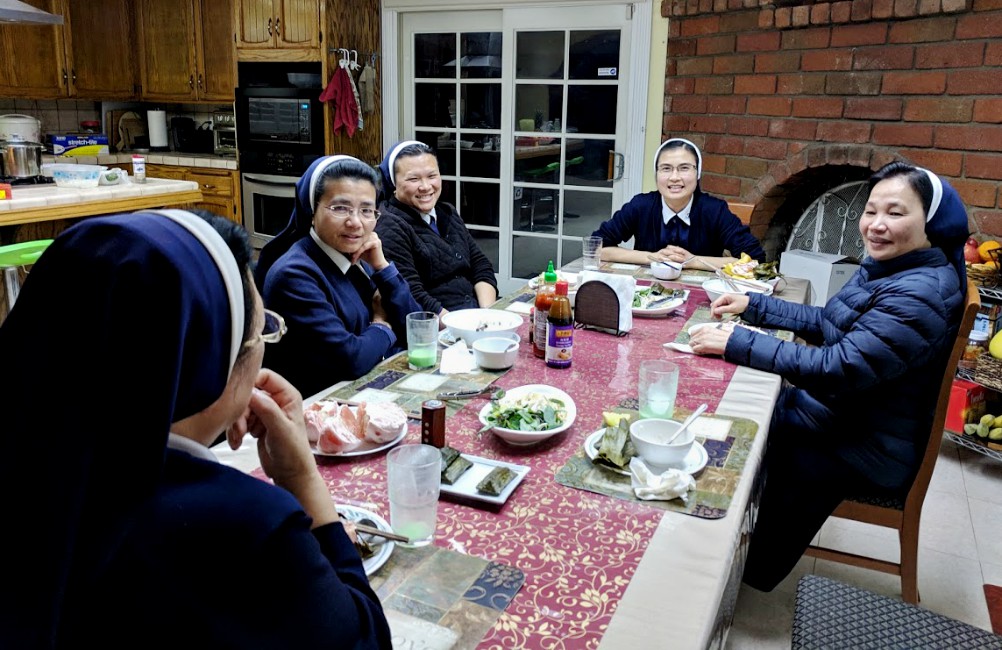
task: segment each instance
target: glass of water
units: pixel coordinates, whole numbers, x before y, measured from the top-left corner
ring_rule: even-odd
[[[588,270],[599,270],[601,265],[601,253],[603,241],[601,237],[593,236],[583,238],[582,243],[583,269]]]
[[[396,447],[387,454],[387,481],[390,509],[390,522],[394,532],[410,537],[410,543],[401,545],[412,547],[424,546],[432,542],[436,526],[437,510],[441,479],[441,453],[438,448],[424,444],[409,444]]]
[[[673,415],[677,391],[679,374],[679,365],[666,360],[646,360],[641,362],[639,374],[639,409],[641,418],[656,418],[671,419]]]

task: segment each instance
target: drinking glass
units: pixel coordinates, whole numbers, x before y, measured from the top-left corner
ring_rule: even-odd
[[[671,419],[673,415],[679,376],[679,368],[677,364],[664,360],[646,360],[641,362],[639,374],[639,409],[641,418],[658,418]]]
[[[439,326],[439,316],[433,312],[414,312],[406,315],[406,325],[408,356],[408,364],[411,369],[423,369],[435,367],[437,361]]]
[[[424,444],[409,444],[396,447],[387,454],[387,481],[390,509],[390,522],[394,532],[410,537],[410,543],[399,543],[408,547],[424,546],[431,543],[435,532],[441,477],[441,453],[438,448]]]
[[[602,237],[591,236],[585,237],[582,241],[583,269],[588,270],[599,270],[601,265]]]

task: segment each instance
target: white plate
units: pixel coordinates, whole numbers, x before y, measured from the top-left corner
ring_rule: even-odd
[[[393,540],[361,534],[376,552],[369,558],[362,561],[366,576],[370,576],[386,563],[393,550],[395,544]],[[388,522],[378,515],[368,510],[351,505],[337,504],[336,508],[343,518],[353,522],[357,522],[363,519],[370,519],[378,529],[388,532],[393,532]]]
[[[701,443],[695,441],[690,451],[683,460],[682,465],[674,465],[665,467],[647,463],[652,471],[664,471],[668,469],[678,469],[689,474],[695,474],[704,468],[708,462],[708,454]],[[602,428],[587,437],[584,444],[585,454],[594,462],[597,457],[599,445],[606,428]],[[631,472],[627,469],[617,469],[603,463],[595,463],[599,466],[616,473],[629,476]]]
[[[438,343],[444,347],[450,347],[458,342],[456,338],[448,329],[443,329],[440,333],[438,337]]]
[[[666,315],[684,305],[689,296],[689,290],[686,290],[681,298],[675,299],[661,305],[653,309],[632,308],[633,315],[640,317],[649,317]]]
[[[572,398],[565,392],[552,386],[537,384],[530,384],[506,390],[506,396],[518,397],[525,394],[534,392],[562,400],[566,406],[567,414],[565,422],[559,427],[542,431],[518,431],[494,426],[491,430],[498,436],[513,446],[525,446],[535,444],[566,430],[573,424],[576,417],[576,406]],[[491,411],[492,403],[487,403],[479,413],[479,419],[483,426],[488,426],[487,417]]]
[[[462,456],[474,464],[465,471],[453,485],[441,484],[441,492],[453,496],[498,505],[503,505],[529,472],[530,467],[492,459],[483,458],[463,453]],[[515,473],[515,477],[505,488],[499,496],[484,494],[476,489],[477,484],[495,468],[500,466],[507,467]]]
[[[377,443],[366,440],[362,441],[361,445],[353,450],[348,452],[338,453],[326,453],[321,451],[316,447],[317,443],[311,443],[311,448],[315,456],[320,457],[335,457],[340,458],[362,456],[375,454],[388,449],[396,445],[406,436],[408,429],[408,423],[406,420],[397,435],[390,441],[383,443]],[[354,412],[357,408],[351,405],[349,408]]]

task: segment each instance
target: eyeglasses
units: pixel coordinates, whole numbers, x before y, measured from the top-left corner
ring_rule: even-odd
[[[244,347],[252,347],[256,345],[259,340],[265,343],[277,343],[287,333],[288,329],[283,317],[272,310],[264,309],[264,324],[261,332],[244,343]]]
[[[380,213],[377,209],[370,207],[355,208],[345,205],[330,205],[325,208],[332,214],[334,219],[341,220],[345,220],[354,215],[358,216],[360,220],[368,222],[376,221],[379,217]]]
[[[657,168],[657,173],[662,174],[671,175],[672,173],[677,171],[679,175],[688,175],[694,173],[696,170],[696,166],[689,164],[682,164],[677,166],[667,165],[659,165]]]

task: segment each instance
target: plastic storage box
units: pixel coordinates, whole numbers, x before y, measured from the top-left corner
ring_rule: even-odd
[[[84,164],[52,163],[42,164],[42,174],[47,176],[51,175],[57,186],[72,188],[96,188],[99,183],[101,172],[107,169],[107,166]]]

